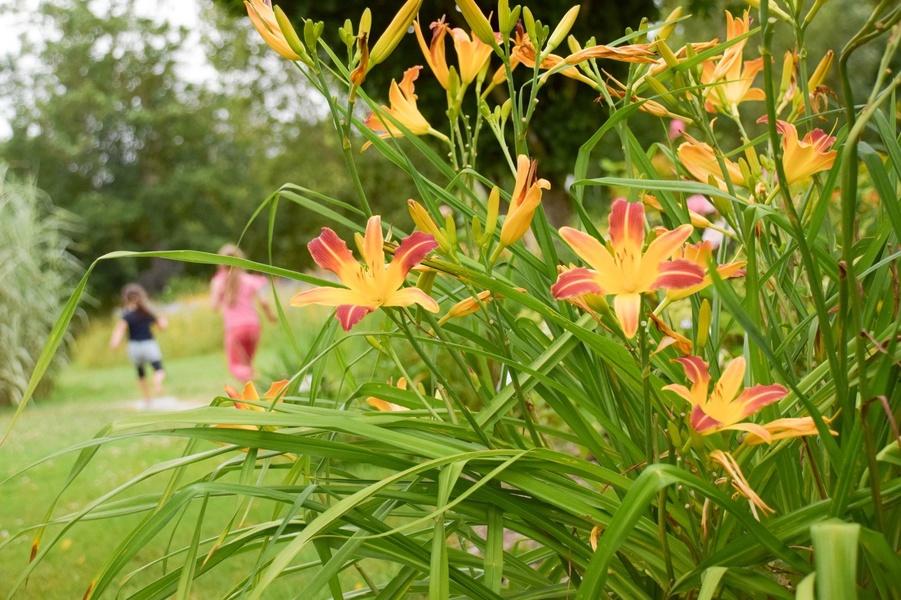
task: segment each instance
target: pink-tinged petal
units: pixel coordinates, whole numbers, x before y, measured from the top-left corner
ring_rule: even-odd
[[[700,284],[704,279],[705,273],[703,269],[689,260],[683,259],[661,262],[659,268],[660,275],[652,285],[650,289],[666,288],[671,289],[681,289]]]
[[[561,238],[572,248],[574,252],[598,274],[598,284],[605,288],[606,293],[615,293],[625,284],[620,268],[605,246],[601,244],[598,240],[587,234],[568,227],[563,227],[558,230]]]
[[[438,243],[433,236],[416,230],[409,236],[401,241],[388,268],[385,284],[386,288],[393,290],[400,287],[410,270],[417,265],[433,250],[438,247]]]
[[[641,307],[641,294],[619,294],[614,297],[613,308],[625,336],[629,339],[633,339],[638,330]]]
[[[291,305],[297,307],[315,304],[329,306],[337,306],[359,302],[363,304],[369,303],[365,296],[353,290],[342,288],[318,287],[296,294],[291,300]]]
[[[552,296],[557,299],[564,299],[582,295],[583,294],[599,294],[604,295],[604,291],[597,282],[594,272],[583,267],[579,267],[564,272],[559,275],[557,280],[551,288]]]
[[[832,145],[836,141],[836,137],[830,136],[820,129],[815,129],[806,135],[801,145],[805,147],[805,145],[814,147],[818,152],[826,152]]]
[[[226,392],[229,397],[233,399],[237,399],[241,397],[237,390],[234,386],[228,385],[224,386]]]
[[[686,377],[694,384],[702,384],[706,385],[710,381],[709,368],[708,363],[701,358],[696,356],[687,356],[676,359],[683,367]]]
[[[693,405],[694,403],[694,399],[691,392],[687,387],[680,384],[671,384],[663,387],[660,389],[667,391],[671,391],[675,393]]]
[[[665,230],[650,243],[640,262],[637,284],[640,289],[650,290],[659,277],[661,263],[675,255],[693,232],[693,226],[686,224],[671,230]]]
[[[346,243],[330,228],[323,227],[321,235],[309,242],[308,248],[312,258],[319,266],[336,274],[345,285],[354,280],[361,270],[361,266],[354,258]]]
[[[425,310],[435,313],[439,311],[439,306],[437,302],[422,290],[414,287],[397,290],[388,297],[383,304],[383,306],[409,306],[415,304],[422,306]]]
[[[788,390],[783,386],[779,384],[773,384],[769,385],[756,385],[750,388],[745,388],[735,401],[740,408],[741,419],[743,419],[755,413],[767,405],[780,401],[788,394]]]
[[[618,255],[620,251],[636,256],[640,254],[645,238],[645,222],[644,207],[641,202],[631,203],[619,197],[613,202],[609,219],[609,235],[611,244]]]
[[[744,357],[737,357],[728,364],[721,375],[711,394],[711,402],[727,404],[731,402],[736,396],[743,385],[743,380],[746,368]],[[740,418],[735,418],[733,422],[740,420]]]
[[[363,247],[362,251],[364,260],[373,276],[377,276],[385,268],[383,245],[383,237],[380,216],[376,215],[369,218],[365,232]]]
[[[696,431],[703,434],[706,431],[713,434],[722,424],[721,422],[706,414],[700,406],[696,405],[692,411],[690,419],[690,425]]]
[[[344,330],[348,331],[364,317],[376,309],[373,307],[369,307],[349,305],[342,305],[337,308],[336,316]]]

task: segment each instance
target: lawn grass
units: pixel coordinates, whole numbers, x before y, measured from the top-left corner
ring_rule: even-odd
[[[33,534],[15,535],[22,530],[42,522],[55,496],[61,491],[78,453],[65,453],[19,472],[53,453],[91,439],[103,427],[133,413],[140,405],[135,373],[124,355],[115,360],[106,357],[101,361],[77,360],[60,372],[52,392],[26,408],[0,452],[0,597],[7,597],[14,583],[28,563]],[[15,598],[80,598],[121,541],[143,518],[143,513],[111,520],[83,521],[68,530],[37,567],[25,587],[19,589]],[[53,515],[55,519],[83,508],[91,501],[144,472],[149,466],[181,456],[187,443],[182,439],[156,435],[132,438],[103,445],[73,485],[65,491]],[[171,351],[164,360],[168,375],[164,394],[174,396],[187,407],[202,405],[223,394],[223,385],[234,382],[228,373],[222,351],[186,356]],[[217,569],[197,580],[190,598],[223,598],[251,569],[259,556],[254,552],[229,561],[227,570]],[[201,502],[194,502],[181,519],[182,524],[171,538],[167,529],[130,561],[126,574],[190,542]],[[286,364],[287,333],[267,325],[256,366],[261,374],[277,374],[289,368]],[[201,538],[217,537],[237,509],[235,498],[211,499],[207,507]],[[294,598],[304,572],[285,579],[267,590],[267,599]],[[161,564],[155,564],[126,583],[120,578],[124,597],[164,572]],[[308,312],[303,326],[293,327],[303,350],[327,314],[324,310],[316,319]],[[168,481],[168,473],[135,486],[115,499],[160,492]],[[87,345],[103,352],[101,341],[107,334],[107,321],[89,330],[89,343],[79,345],[82,353]],[[247,517],[250,523],[272,519],[274,506],[256,503]],[[208,473],[225,458],[219,457],[187,469],[186,480]],[[341,577],[346,590],[360,585],[360,577],[352,570]],[[0,431],[5,432],[11,423],[14,409],[0,409]],[[62,529],[59,525],[51,527],[41,543],[45,546]],[[299,557],[299,562],[315,560],[313,548]],[[219,348],[221,331],[203,331],[203,335],[215,336]],[[196,347],[209,346],[209,341],[193,340]],[[280,478],[282,473],[273,469],[267,477]],[[237,481],[237,473],[227,475],[224,481]],[[169,566],[180,564],[181,558],[174,558]],[[208,443],[199,450],[216,448]]]

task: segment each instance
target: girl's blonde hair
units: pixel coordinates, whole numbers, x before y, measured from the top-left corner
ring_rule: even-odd
[[[124,286],[121,293],[123,305],[134,304],[138,313],[148,317],[153,317],[155,316],[149,307],[149,299],[146,291],[140,284],[132,283]]]
[[[231,266],[227,268],[225,283],[223,291],[223,300],[227,306],[232,307],[236,303],[240,289],[242,275],[245,271],[238,267]],[[218,255],[240,258],[246,258],[245,254],[236,246],[231,244],[228,244],[219,249]]]

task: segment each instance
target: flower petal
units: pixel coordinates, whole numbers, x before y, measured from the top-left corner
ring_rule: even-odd
[[[650,289],[666,288],[671,289],[679,289],[697,285],[704,281],[705,273],[702,268],[690,261],[685,259],[678,259],[670,261],[661,262],[658,267],[660,275],[650,287]]]
[[[641,294],[619,294],[614,297],[613,308],[623,330],[624,335],[629,339],[634,338],[637,332],[639,324],[639,318],[641,307]]]
[[[551,292],[554,298],[559,299],[564,299],[582,295],[587,293],[600,294],[605,293],[597,281],[595,272],[583,267],[577,267],[559,274],[557,281],[551,288]]]
[[[756,385],[752,387],[744,389],[735,402],[740,408],[742,419],[757,412],[762,408],[768,405],[781,400],[788,394],[788,390],[783,386],[779,384],[772,384],[770,385]]]
[[[385,287],[390,290],[394,290],[400,287],[410,270],[417,265],[433,250],[438,247],[438,243],[433,236],[419,231],[414,231],[411,235],[401,241],[395,252],[392,260],[388,267],[385,283]]]
[[[355,325],[364,317],[371,312],[375,310],[375,307],[369,307],[350,305],[343,305],[337,307],[336,316],[345,331],[349,331]]]
[[[438,303],[421,289],[412,287],[397,290],[388,297],[383,304],[383,306],[409,306],[413,304],[417,304],[423,307],[427,311],[435,313],[439,311],[439,307]]]
[[[598,283],[610,293],[614,293],[621,288],[622,281],[621,270],[605,246],[592,236],[572,228],[563,227],[558,230],[561,237],[583,261],[587,263],[598,275]]]
[[[694,384],[708,384],[710,379],[708,363],[701,358],[696,356],[687,356],[676,359],[683,367],[687,378]]]
[[[336,274],[342,282],[350,287],[349,283],[357,279],[362,270],[361,266],[354,258],[346,243],[332,230],[323,226],[321,235],[309,242],[308,249],[313,259],[319,266]]]
[[[701,405],[695,405],[690,416],[690,426],[698,432],[704,434],[705,432],[710,433],[715,433],[724,424],[705,413]]]
[[[355,303],[367,304],[368,302],[365,296],[353,290],[343,288],[317,287],[297,294],[292,298],[290,302],[292,306],[299,307],[314,304],[329,306],[337,306]]]
[[[624,199],[618,198],[613,202],[609,219],[609,229],[608,233],[611,243],[617,255],[622,253],[638,257],[641,252],[645,237],[645,217],[643,204],[638,202],[634,203],[628,202]]]
[[[383,244],[383,237],[380,216],[374,215],[368,219],[362,251],[364,260],[374,278],[378,280],[385,268]]]
[[[721,375],[711,394],[711,402],[731,403],[738,393],[742,386],[746,367],[745,361],[743,357],[737,357],[728,364]],[[731,421],[734,422],[740,420],[740,417]]]

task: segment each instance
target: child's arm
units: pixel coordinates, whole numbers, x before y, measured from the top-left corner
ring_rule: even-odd
[[[163,330],[167,329],[168,325],[169,325],[168,320],[165,316],[157,316],[155,322],[158,329]]]
[[[127,323],[124,319],[120,319],[114,327],[109,344],[110,349],[114,349],[117,348],[123,339],[127,330]]]

